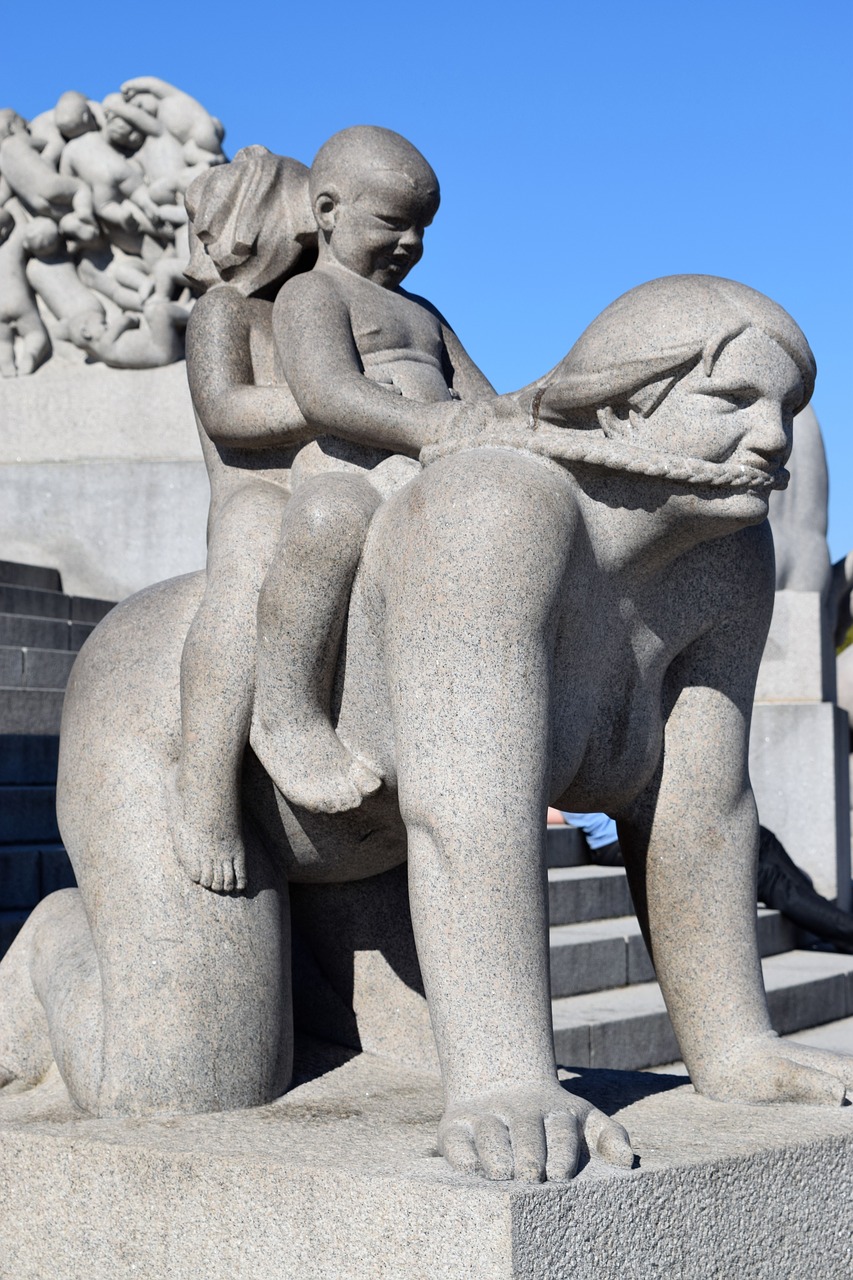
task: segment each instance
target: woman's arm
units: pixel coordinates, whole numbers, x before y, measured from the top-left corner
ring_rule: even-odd
[[[772,544],[766,524],[714,544],[725,571],[703,576],[696,589],[719,594],[721,620],[689,646],[671,667],[666,688],[664,745],[658,773],[629,811],[617,816],[619,834],[634,899],[684,1059],[697,1091],[725,1100],[749,1102],[786,1101],[837,1104],[853,1080],[853,1060],[779,1040],[771,1030],[756,936],[756,884],[758,821],[748,775],[748,742],[754,684],[774,602]]]
[[[766,1035],[770,1030],[756,937],[756,876],[758,823],[746,765],[752,693],[763,636],[757,645],[747,619],[740,628],[732,620],[696,641],[669,672],[663,751],[658,774],[628,812],[617,817],[619,836],[635,902],[682,1053],[697,1088],[702,1089],[731,1048],[746,1038]]]
[[[313,434],[286,385],[255,386],[251,357],[251,316],[248,301],[235,289],[223,285],[205,294],[194,307],[187,329],[187,371],[193,403],[208,436],[217,445],[255,449],[281,447],[309,439]]]

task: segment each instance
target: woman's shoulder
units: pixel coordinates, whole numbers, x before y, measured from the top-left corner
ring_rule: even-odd
[[[775,589],[775,565],[772,534],[767,519],[759,523],[701,544],[688,554],[683,569],[688,580],[681,587],[702,605],[703,625],[735,621],[744,626],[748,618],[762,619],[772,611]]]

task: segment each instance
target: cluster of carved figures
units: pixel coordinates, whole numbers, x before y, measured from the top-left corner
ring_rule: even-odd
[[[54,353],[81,351],[90,359],[118,368],[146,368],[169,364],[183,356],[183,335],[192,301],[184,272],[189,256],[184,194],[195,176],[224,161],[222,125],[193,97],[155,77],[136,77],[98,103],[73,90],[62,94],[55,106],[27,122],[11,108],[0,109],[0,374],[6,378],[31,374]]]

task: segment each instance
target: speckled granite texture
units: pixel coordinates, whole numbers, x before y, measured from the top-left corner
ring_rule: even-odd
[[[76,1115],[58,1079],[0,1102],[0,1275],[6,1280],[89,1280],[94,1276],[174,1280],[498,1280],[644,1280],[653,1276],[694,1280],[741,1276],[754,1280],[847,1280],[853,1269],[853,1108],[837,1115],[818,1108],[732,1107],[703,1100],[677,1077],[581,1071],[570,1085],[629,1126],[639,1158],[635,1170],[619,1172],[594,1159],[570,1184],[533,1187],[452,1175],[434,1150],[435,1125],[442,1106],[438,1077],[389,1068],[364,1054],[294,1089],[278,1103],[247,1112],[146,1121],[98,1121]],[[318,1054],[302,1065],[309,1073],[333,1064]]]

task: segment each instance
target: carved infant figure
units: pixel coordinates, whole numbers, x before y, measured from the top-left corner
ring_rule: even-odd
[[[8,210],[0,207],[0,377],[25,376],[31,374],[50,355],[51,345],[48,334],[38,310],[35,294],[27,277],[28,254],[26,244],[28,226],[24,223],[17,226]],[[16,358],[15,343],[19,338],[19,350]]]
[[[335,135],[318,153],[310,172],[310,193],[318,230],[319,257],[312,272],[291,278],[276,298],[273,320],[280,364],[303,416],[322,436],[295,458],[292,479],[294,494],[285,511],[279,548],[260,594],[258,609],[258,684],[250,744],[285,796],[312,811],[334,812],[355,807],[381,784],[376,769],[351,756],[330,723],[331,684],[352,582],[370,522],[380,500],[415,473],[381,445],[397,447],[409,437],[408,453],[416,457],[424,438],[405,400],[421,406],[456,401],[495,400],[494,389],[474,364],[449,326],[428,302],[401,289],[403,281],[422,256],[424,234],[439,206],[438,180],[422,156],[400,136],[379,128],[355,127]]]
[[[495,402],[495,391],[469,358],[453,331],[429,303],[400,289],[402,281],[421,256],[424,231],[439,206],[438,180],[423,156],[402,137],[385,129],[358,126],[335,135],[318,153],[310,173],[310,200],[318,233],[318,259],[313,271],[292,276],[279,292],[273,314],[278,364],[296,403],[291,441],[320,435],[294,458],[278,548],[266,573],[258,602],[257,682],[243,682],[244,706],[228,705],[229,725],[244,723],[255,699],[258,704],[251,731],[251,747],[292,802],[313,811],[338,812],[353,808],[382,784],[378,772],[345,748],[330,723],[331,685],[352,582],[370,521],[381,500],[418,471],[414,459],[440,423],[452,432],[466,403]],[[185,730],[178,776],[177,856],[194,880],[225,890],[245,887],[245,858],[238,814],[206,818],[211,790],[227,796],[226,781],[238,770],[246,739],[230,730],[212,752],[210,722],[223,719],[223,704],[211,698],[218,683],[213,666],[232,665],[236,642],[223,655],[233,584],[216,573],[213,554],[202,612],[205,618],[221,618],[215,643],[197,644],[195,628],[185,649],[182,677]],[[209,834],[204,848],[195,834],[201,820]]]

